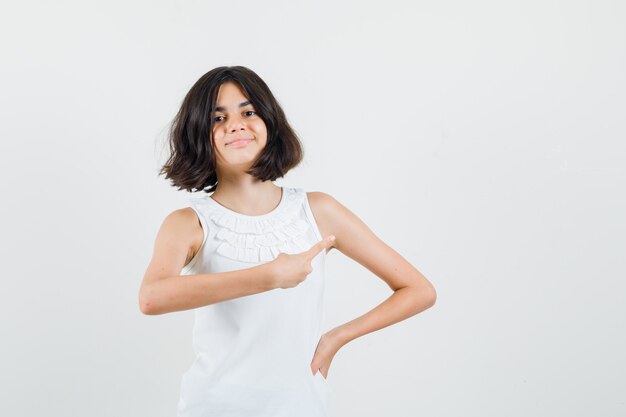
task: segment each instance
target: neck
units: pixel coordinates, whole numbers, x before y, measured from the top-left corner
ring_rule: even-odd
[[[279,203],[281,199],[281,188],[270,181],[260,181],[247,173],[242,175],[218,176],[218,183],[216,189],[211,197],[219,203],[232,210],[249,215],[259,215],[267,213],[273,210]]]

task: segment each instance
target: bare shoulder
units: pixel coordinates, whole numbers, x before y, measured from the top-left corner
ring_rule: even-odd
[[[319,216],[320,221],[325,224],[341,221],[345,216],[351,214],[347,208],[334,197],[327,193],[319,191],[312,191],[307,193],[309,204],[316,218]]]
[[[167,215],[164,220],[163,224],[173,228],[187,230],[193,230],[199,227],[201,228],[202,226],[198,217],[195,211],[190,207],[183,208],[177,209]]]
[[[318,191],[311,191],[306,193],[312,210],[316,209],[320,210],[325,208],[327,209],[331,206],[337,202],[333,196],[324,192]]]
[[[318,211],[322,216],[327,215],[347,215],[349,210],[333,196],[327,193],[320,191],[312,191],[307,193],[308,198],[312,211]]]
[[[332,211],[333,207],[337,202],[334,197],[326,193],[319,191],[311,191],[306,193],[308,199],[309,205],[320,227],[323,226],[319,223],[325,223],[325,218],[330,211]]]
[[[190,207],[185,207],[174,211],[167,215],[162,224],[161,229],[164,235],[170,238],[189,243],[189,253],[188,257],[193,257],[201,245],[204,237],[204,232],[199,218],[195,211]]]
[[[308,201],[321,233],[323,237],[333,234],[339,239],[338,233],[341,234],[341,230],[356,222],[361,222],[357,216],[333,196],[327,193],[318,191],[307,192]],[[336,244],[332,248],[339,248]]]

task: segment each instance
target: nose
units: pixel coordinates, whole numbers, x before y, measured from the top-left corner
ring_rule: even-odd
[[[230,132],[234,132],[237,130],[242,130],[245,128],[245,124],[242,118],[240,117],[231,117],[227,126],[228,131]]]

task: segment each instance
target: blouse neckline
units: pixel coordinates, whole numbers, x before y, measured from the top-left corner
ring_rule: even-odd
[[[306,194],[302,188],[288,187],[281,187],[281,200],[275,208],[267,213],[259,215],[246,215],[230,209],[222,205],[206,194],[198,198],[191,197],[192,205],[213,223],[206,230],[214,230],[213,236],[216,241],[216,253],[233,260],[254,263],[270,261],[276,257],[282,252],[291,253],[298,253],[309,249],[310,245],[305,237],[310,228],[308,221],[302,217],[302,211],[298,209],[305,203]]]

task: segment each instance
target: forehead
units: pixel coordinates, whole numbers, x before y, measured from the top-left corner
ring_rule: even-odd
[[[239,85],[233,82],[226,82],[220,86],[217,96],[216,100],[216,104],[215,111],[222,111],[231,106],[234,107],[242,107],[251,103],[248,99],[244,94]]]

